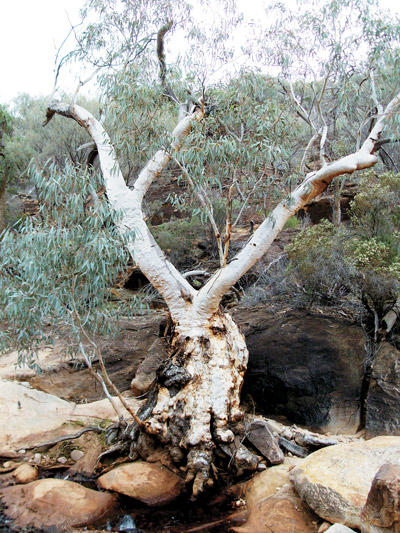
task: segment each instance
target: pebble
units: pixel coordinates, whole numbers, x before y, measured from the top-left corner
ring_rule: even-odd
[[[83,457],[85,455],[83,451],[76,449],[71,452],[70,456],[73,461],[77,461]]]
[[[38,480],[38,472],[36,468],[32,466],[25,464],[21,464],[14,472],[13,474],[17,482],[17,483],[24,484],[32,482]]]
[[[58,458],[57,461],[62,464],[63,464],[67,463],[67,459],[63,456],[62,456]]]
[[[34,456],[33,461],[36,464],[40,464],[41,462],[42,457],[40,453],[36,453]]]

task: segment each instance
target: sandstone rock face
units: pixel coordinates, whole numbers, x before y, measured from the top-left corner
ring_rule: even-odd
[[[115,491],[141,501],[146,504],[152,506],[159,506],[167,504],[177,498],[181,492],[182,488],[182,484],[179,477],[159,463],[147,463],[142,461],[138,461],[133,463],[126,463],[110,471],[99,478],[98,483],[101,488]]]
[[[377,437],[367,442],[362,441],[340,444],[319,450],[304,459],[300,465],[291,471],[290,477],[293,482],[298,493],[319,516],[333,523],[337,522],[352,528],[361,528],[361,512],[366,502],[372,481],[376,473],[383,464],[390,462],[400,466],[400,437]]]
[[[65,412],[71,410],[71,404],[66,401],[47,394],[43,392],[35,390],[24,384],[10,381],[0,381],[0,438],[1,448],[5,448],[18,440],[31,434],[51,430],[61,426],[67,419]]]
[[[400,435],[400,370],[398,367],[398,362],[400,358],[400,351],[388,343],[383,343],[377,355],[372,374],[371,382],[367,398],[366,429],[367,435],[370,437],[378,435]]]
[[[234,316],[244,331],[250,356],[244,384],[244,394],[249,393],[253,398],[260,412],[267,416],[273,414],[286,416],[291,422],[338,433],[351,433],[357,431],[360,421],[360,400],[363,375],[364,339],[362,329],[346,320],[308,312],[291,312],[278,316],[269,315],[259,310],[253,313],[242,310]]]
[[[0,378],[6,379],[29,380],[33,387],[61,398],[75,402],[87,401],[92,402],[99,400],[104,397],[102,389],[91,375],[85,365],[77,365],[78,360],[71,360],[65,356],[66,350],[65,344],[61,340],[57,340],[54,347],[44,349],[39,351],[39,363],[43,371],[39,376],[33,370],[25,368],[15,369],[17,356],[15,352],[2,357],[0,364]],[[98,338],[97,341],[101,349],[109,376],[120,392],[129,390],[130,382],[138,367],[148,351],[149,344],[159,332],[159,323],[165,316],[165,312],[153,312],[148,315],[120,321],[121,330],[117,338]]]
[[[85,525],[107,516],[115,506],[115,499],[111,494],[93,491],[73,482],[55,479],[43,479],[24,485],[18,485],[3,489],[0,493],[0,497],[7,508],[5,512],[7,516],[13,520],[13,525],[17,527],[55,528],[56,531],[70,531],[73,526]]]
[[[389,464],[385,464],[378,471],[373,480],[366,504],[362,512],[362,533],[387,533],[391,532],[396,533],[400,533],[400,466]]]

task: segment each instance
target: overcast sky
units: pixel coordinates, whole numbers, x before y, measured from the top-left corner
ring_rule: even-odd
[[[54,60],[58,48],[70,29],[70,21],[76,24],[79,20],[79,11],[85,0],[0,0],[0,46],[1,68],[0,103],[8,102],[20,93],[26,92],[34,96],[50,94],[54,79]],[[261,11],[260,7],[262,0],[238,0],[250,16],[259,17]],[[73,78],[64,67],[64,88],[67,84],[69,90],[73,90]],[[396,0],[381,0],[382,4],[399,12],[399,8],[392,7]]]

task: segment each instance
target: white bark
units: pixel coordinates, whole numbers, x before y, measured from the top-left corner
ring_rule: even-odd
[[[200,120],[203,116],[202,112],[198,111],[184,118],[177,126],[172,134],[172,146],[168,151],[164,149],[158,150],[139,175],[133,190],[128,189],[117,161],[116,155],[109,138],[101,123],[97,120],[85,109],[77,105],[70,105],[57,103],[49,106],[49,112],[57,113],[75,120],[86,129],[97,146],[101,167],[110,204],[117,213],[115,220],[130,252],[138,266],[164,298],[169,308],[174,321],[179,322],[182,314],[184,314],[189,300],[193,298],[195,291],[187,281],[166,258],[149,231],[145,222],[142,210],[143,197],[154,180],[165,167],[171,158],[170,154],[180,149],[183,140],[190,130],[192,123]]]
[[[211,484],[215,445],[226,446],[232,454],[236,468],[254,470],[258,463],[257,457],[250,454],[244,446],[235,443],[235,435],[231,428],[244,417],[240,408],[240,392],[247,364],[248,354],[244,337],[229,315],[217,313],[209,321],[206,327],[199,328],[194,332],[192,327],[179,328],[180,333],[174,337],[171,347],[172,353],[165,368],[159,373],[157,399],[149,417],[144,422],[146,432],[168,446],[170,455],[176,463],[180,464],[187,453],[187,482],[194,480],[193,491],[194,496],[205,489],[204,483]]]

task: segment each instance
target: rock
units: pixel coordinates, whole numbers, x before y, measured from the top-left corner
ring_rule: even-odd
[[[298,493],[318,515],[332,523],[340,523],[352,528],[361,528],[361,511],[366,502],[373,478],[381,466],[388,462],[400,465],[400,437],[389,437],[385,436],[375,438],[367,442],[363,441],[339,444],[322,449],[310,455],[291,471],[290,476]]]
[[[371,437],[379,435],[400,435],[400,371],[398,367],[398,362],[400,358],[400,351],[388,343],[382,343],[375,359],[370,386],[367,397],[367,404],[366,421],[365,425],[367,437]]]
[[[284,455],[275,438],[267,422],[261,419],[259,420],[254,420],[247,429],[246,437],[255,448],[273,465],[279,464],[284,461]]]
[[[177,498],[181,492],[183,486],[180,478],[175,474],[163,466],[159,463],[147,463],[142,461],[138,461],[133,463],[126,463],[118,467],[99,477],[98,484],[101,488],[118,492],[141,501],[147,505],[158,506],[166,504]]]
[[[33,434],[54,429],[60,426],[68,420],[67,412],[72,410],[70,403],[61,399],[33,389],[21,383],[6,381],[0,381],[0,436],[1,448],[9,449],[22,438],[29,436]]]
[[[57,458],[57,462],[61,463],[59,464],[64,464],[68,462],[67,458],[66,458],[63,456]]]
[[[362,512],[362,533],[379,533],[400,532],[400,466],[389,464],[384,464],[379,470],[373,479],[371,488],[364,508]]]
[[[301,459],[295,458],[291,459],[285,458],[285,463],[280,465],[271,467],[261,473],[254,475],[248,485],[245,493],[248,515],[248,521],[243,525],[232,529],[238,533],[271,533],[286,533],[290,531],[309,533],[317,531],[318,518],[305,503],[301,501],[292,488],[289,478],[289,471],[295,464],[301,464]]]
[[[76,462],[77,461],[83,457],[85,455],[83,451],[79,450],[75,449],[77,450],[73,450],[70,455],[71,459]]]
[[[15,478],[16,482],[20,484],[24,484],[32,482],[38,480],[38,472],[37,468],[27,464],[22,464],[12,473]]]
[[[91,403],[77,405],[41,391],[31,388],[29,384],[17,382],[0,380],[0,452],[2,456],[6,456],[13,450],[17,449],[21,455],[25,453],[27,447],[55,438],[47,433],[63,428],[64,434],[78,431],[71,421],[75,420],[89,424],[98,423],[98,419],[105,420],[117,420],[118,418],[110,403],[107,399]],[[140,402],[132,398],[126,398],[127,403],[136,411],[140,406]],[[119,399],[115,397],[115,403],[120,409],[121,413],[129,419],[129,414],[122,406]],[[67,424],[72,425],[69,429]]]
[[[298,533],[317,533],[319,519],[312,511],[296,494],[292,486],[286,485],[275,494],[270,496],[259,502],[249,512],[249,517],[247,522],[242,526],[233,528],[233,531],[240,533],[270,533],[271,531],[275,533],[287,533],[292,531]]]
[[[261,501],[274,494],[286,485],[290,485],[289,472],[295,465],[301,464],[302,459],[294,458],[285,458],[284,464],[271,467],[264,471],[253,476],[246,488],[244,496],[249,510]]]
[[[114,410],[109,400],[105,398],[105,399],[88,403],[76,404],[71,404],[70,416],[69,418],[73,420],[81,420],[93,418],[94,419],[118,421],[118,419]],[[134,398],[128,397],[124,397],[126,402],[135,412],[142,406],[140,401]],[[124,417],[128,419],[131,417],[122,405],[118,397],[113,397],[115,404]]]
[[[110,378],[119,391],[129,390],[131,380],[145,356],[152,338],[158,334],[160,321],[164,318],[166,313],[152,312],[143,316],[136,316],[131,319],[121,320],[118,325],[120,329],[117,337],[104,336],[96,339],[104,358],[108,374]],[[102,389],[84,365],[77,365],[77,361],[66,361],[65,356],[51,372],[44,372],[30,379],[33,386],[46,392],[80,404],[82,400],[90,402],[98,401],[104,397]]]
[[[333,525],[329,522],[324,521],[320,526],[318,530],[318,533],[324,533]]]
[[[84,455],[70,466],[68,470],[68,474],[73,475],[78,473],[87,477],[89,477],[93,475],[98,464],[97,457],[104,451],[102,439],[100,435],[92,432],[87,432],[80,439],[80,445],[84,451]]]
[[[130,386],[131,390],[135,396],[139,396],[147,392],[151,387],[156,377],[156,372],[161,363],[167,356],[165,343],[163,339],[159,337],[157,337],[152,344],[144,360],[140,364],[132,381]]]
[[[274,415],[284,415],[293,423],[321,429],[325,432],[338,433],[356,433],[360,422],[360,400],[363,377],[364,347],[364,336],[361,328],[347,320],[304,311],[288,312],[282,315],[273,315],[259,310],[239,310],[235,315],[235,319],[244,331],[249,352],[249,361],[244,383],[243,392],[252,396],[260,413],[265,416]]]
[[[41,462],[42,457],[40,453],[35,453],[34,455],[33,462],[36,464],[40,464]]]
[[[12,351],[1,356],[0,363],[0,378],[4,380],[28,381],[34,378],[38,374],[34,369],[24,366],[15,366],[18,359],[18,351]],[[59,367],[62,356],[63,347],[57,342],[55,346],[39,349],[37,356],[40,362],[41,368],[44,372],[52,372]]]
[[[42,479],[28,484],[8,487],[0,491],[0,497],[6,508],[5,513],[13,522],[13,527],[55,528],[56,531],[70,531],[72,526],[83,526],[108,515],[115,506],[115,499],[112,495],[88,489],[76,483],[57,479]]]

